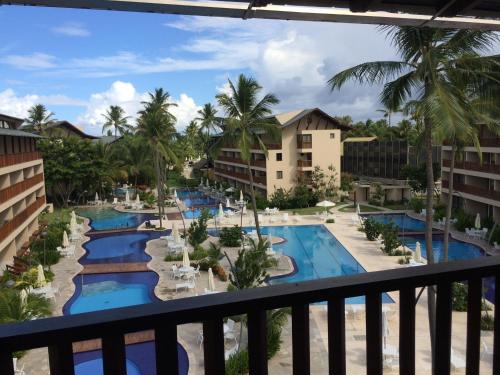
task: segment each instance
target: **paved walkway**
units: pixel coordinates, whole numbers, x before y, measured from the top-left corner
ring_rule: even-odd
[[[84,265],[83,269],[79,274],[92,274],[113,273],[134,272],[138,272],[149,271],[147,264],[143,262],[142,263],[114,263],[92,264],[88,264]]]

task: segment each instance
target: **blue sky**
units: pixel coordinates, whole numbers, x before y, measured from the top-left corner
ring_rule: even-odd
[[[326,85],[327,79],[340,70],[363,61],[395,58],[394,50],[374,26],[277,21],[209,18],[118,12],[45,8],[2,6],[0,10],[1,29],[0,42],[0,112],[23,117],[32,104],[41,102],[56,114],[56,119],[66,119],[81,126],[89,133],[100,134],[102,124],[102,114],[110,104],[121,104],[132,117],[136,113],[147,92],[157,87],[164,87],[178,105],[176,114],[180,131],[193,118],[201,105],[214,100],[214,96],[224,89],[228,78],[233,78],[242,73],[254,75],[266,92],[274,92],[282,102],[275,108],[277,112],[317,106],[334,115],[350,115],[357,120],[379,117],[378,88],[348,86],[340,92],[330,93]]]

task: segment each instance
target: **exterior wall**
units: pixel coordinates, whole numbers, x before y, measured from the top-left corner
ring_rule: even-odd
[[[31,235],[38,227],[38,215],[45,207],[45,190],[43,168],[43,161],[40,154],[36,150],[35,142],[32,138],[14,137],[8,137],[0,135],[0,142],[3,146],[0,150],[0,269],[4,269],[4,265],[12,263],[14,255],[18,255],[22,247],[28,242]],[[15,147],[4,147],[8,143],[13,143]]]
[[[498,223],[500,223],[500,139],[493,134],[489,133],[487,129],[482,129],[480,138],[481,152],[481,159],[475,147],[469,146],[465,147],[461,159],[455,161],[454,175],[453,179],[454,183],[454,194],[453,204],[455,208],[461,208],[468,213],[472,215],[479,213],[483,217],[490,216]],[[450,176],[450,169],[451,145],[445,142],[442,151],[442,198],[443,202],[447,202],[449,192],[448,188]]]

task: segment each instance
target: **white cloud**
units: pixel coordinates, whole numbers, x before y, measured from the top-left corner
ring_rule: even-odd
[[[54,33],[67,36],[80,37],[87,37],[91,35],[90,31],[86,29],[82,23],[74,22],[67,22],[59,26],[54,27],[51,29]]]
[[[36,52],[29,55],[8,55],[1,59],[0,63],[6,64],[18,69],[28,70],[53,68],[56,66],[55,62],[56,58],[54,56],[43,53]]]
[[[84,101],[68,97],[64,95],[46,95],[28,94],[23,96],[19,96],[11,89],[7,89],[0,92],[0,112],[17,117],[23,118],[27,117],[29,108],[36,104],[43,104],[47,106],[54,105],[81,106],[85,106],[86,102]]]
[[[92,94],[89,98],[86,111],[77,118],[77,123],[83,125],[88,132],[92,134],[100,134],[102,131],[102,126],[104,122],[103,116],[106,112],[110,105],[120,105],[125,111],[126,115],[132,118],[128,121],[134,125],[137,113],[142,107],[141,102],[148,99],[147,93],[138,92],[133,84],[129,82],[116,81],[111,84],[110,88],[102,92]],[[177,107],[172,107],[172,113],[176,116],[177,120],[176,126],[179,131],[183,130],[192,119],[196,117],[197,112],[200,108],[191,97],[186,94],[181,94],[178,100],[173,97],[173,102],[177,104]]]

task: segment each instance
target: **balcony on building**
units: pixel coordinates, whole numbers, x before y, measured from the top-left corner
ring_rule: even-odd
[[[312,135],[310,134],[297,134],[297,149],[310,149],[313,147],[312,140]]]

